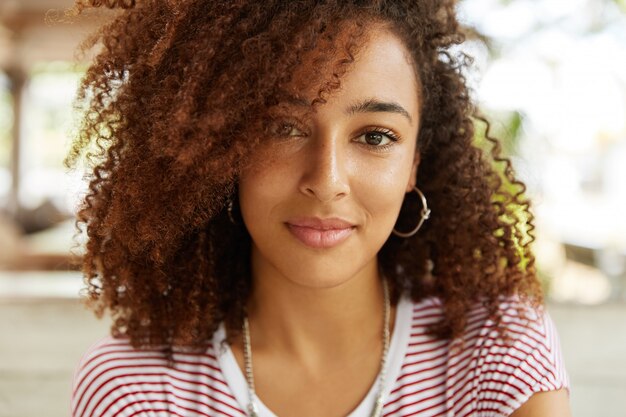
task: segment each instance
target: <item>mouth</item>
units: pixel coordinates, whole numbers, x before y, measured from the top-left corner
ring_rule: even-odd
[[[292,235],[305,245],[311,248],[318,249],[327,249],[338,245],[346,240],[355,230],[356,226],[349,222],[342,219],[334,218],[330,219],[308,218],[295,219],[286,223],[287,226]]]

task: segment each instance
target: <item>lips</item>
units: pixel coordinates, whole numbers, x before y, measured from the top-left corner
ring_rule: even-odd
[[[334,247],[344,241],[353,233],[356,226],[350,222],[339,218],[330,218],[324,219],[313,217],[303,217],[289,220],[286,224],[290,232],[300,241],[307,246],[312,248],[319,249]]]

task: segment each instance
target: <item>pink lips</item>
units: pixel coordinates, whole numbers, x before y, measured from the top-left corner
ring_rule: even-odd
[[[311,217],[306,217],[289,220],[287,225],[291,233],[303,243],[308,246],[316,249],[323,248],[329,248],[337,245],[342,242],[350,236],[354,230],[355,226],[344,220],[337,218],[322,219]]]

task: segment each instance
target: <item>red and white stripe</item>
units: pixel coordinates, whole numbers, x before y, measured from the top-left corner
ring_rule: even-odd
[[[157,351],[135,351],[127,341],[106,337],[91,347],[83,357],[74,378],[74,388],[71,405],[73,417],[111,416],[205,416],[228,416],[239,417],[245,415],[236,401],[222,375],[211,347],[203,354],[195,354],[175,352],[174,357],[176,364],[174,368],[168,368],[163,354]]]
[[[435,298],[428,298],[412,304],[408,344],[401,349],[405,357],[382,410],[385,417],[439,417],[493,417],[508,416],[536,392],[569,388],[569,382],[561,354],[557,332],[547,312],[528,310],[532,320],[526,322],[519,316],[516,308],[522,306],[511,299],[501,304],[502,321],[511,339],[507,343],[499,337],[484,307],[478,306],[469,314],[464,343],[435,339],[425,333],[425,328],[443,318],[442,304]],[[232,387],[226,382],[212,343],[202,355],[175,349],[176,366],[168,368],[162,353],[156,351],[135,351],[126,340],[107,337],[90,347],[79,363],[74,376],[71,409],[72,417],[129,417],[186,416],[245,417],[245,405],[238,402]]]

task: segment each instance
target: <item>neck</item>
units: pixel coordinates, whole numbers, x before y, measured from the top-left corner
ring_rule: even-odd
[[[356,274],[338,285],[322,288],[303,285],[289,279],[270,266],[259,261],[253,250],[252,263],[253,290],[248,309],[248,314],[252,344],[255,352],[271,352],[290,357],[314,369],[318,368],[321,363],[329,364],[362,354],[364,347],[380,345],[382,339],[384,302],[383,286],[376,259],[364,267]],[[390,311],[390,332],[392,331],[396,308],[392,307]]]

